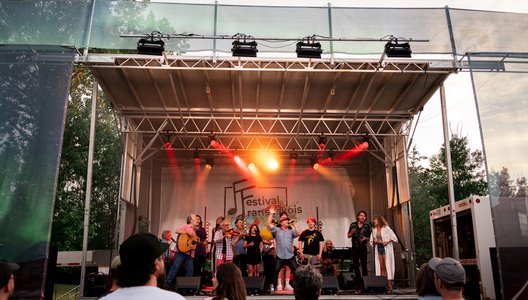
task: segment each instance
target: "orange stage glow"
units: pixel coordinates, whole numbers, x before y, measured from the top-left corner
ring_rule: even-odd
[[[268,170],[274,171],[278,169],[279,165],[279,163],[274,159],[270,159],[266,162],[266,166]]]

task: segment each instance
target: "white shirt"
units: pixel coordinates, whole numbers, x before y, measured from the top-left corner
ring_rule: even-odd
[[[185,300],[185,298],[177,293],[161,289],[157,287],[151,286],[140,286],[136,287],[129,287],[121,288],[100,299],[109,300],[121,300],[119,299],[128,300],[142,300],[146,299],[167,300]]]

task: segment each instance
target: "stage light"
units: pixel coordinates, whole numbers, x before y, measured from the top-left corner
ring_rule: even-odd
[[[321,148],[321,150],[325,148],[326,144],[326,136],[325,138],[322,134],[319,138],[318,142],[319,148],[320,150]]]
[[[155,55],[161,55],[165,51],[164,46],[164,42],[162,39],[163,35],[158,31],[153,31],[149,36],[148,34],[145,38],[141,38],[137,43],[137,50],[138,54]]]
[[[214,147],[216,146],[218,142],[217,143],[215,135],[211,133],[208,137],[210,146]]]
[[[171,147],[172,141],[172,137],[171,133],[167,132],[163,132],[161,133],[161,137],[163,144],[164,148],[166,149],[170,149]]]
[[[206,159],[205,165],[207,169],[212,169],[214,165],[214,157],[210,156],[207,156]]]
[[[314,42],[313,38],[307,38],[307,40],[305,41],[301,41],[296,44],[296,49],[297,57],[300,58],[321,58],[321,55],[323,51],[319,42]]]
[[[239,157],[241,156],[235,155],[233,158],[236,163],[240,165],[242,163],[243,163],[242,159]]]
[[[362,143],[366,143],[368,145],[370,142],[370,138],[368,134],[365,134],[362,138]]]
[[[290,160],[297,160],[298,158],[298,154],[294,151],[293,150],[290,154]]]
[[[248,168],[252,171],[253,171],[257,168],[256,167],[254,163],[250,163],[248,166]]]
[[[236,39],[232,43],[232,47],[231,51],[233,56],[244,57],[256,57],[258,52],[257,45],[253,38],[249,35],[238,33],[232,37]],[[251,40],[253,41],[246,41]]]
[[[231,50],[233,56],[242,57],[256,57],[258,51],[257,47],[257,43],[254,41],[249,42],[236,40],[232,42],[232,46],[233,46]]]
[[[193,153],[193,159],[195,166],[198,165],[200,165],[200,153],[198,149],[196,149]]]
[[[333,151],[333,149],[330,149],[328,153],[328,158],[331,162],[332,160],[333,162],[335,155]]]
[[[266,166],[268,169],[273,171],[278,169],[279,165],[277,161],[274,159],[270,159],[266,162]]]
[[[313,169],[316,170],[319,168],[319,164],[316,158],[314,157],[313,156],[310,160],[310,164]]]
[[[412,51],[408,42],[403,43],[399,43],[397,38],[391,37],[391,39],[386,44],[384,49],[384,53],[389,57],[411,58]]]

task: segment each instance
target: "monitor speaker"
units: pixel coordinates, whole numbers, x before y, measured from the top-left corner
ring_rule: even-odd
[[[195,277],[176,277],[176,292],[185,295],[189,296],[190,295],[197,295],[200,290],[200,279],[202,279],[199,276]]]
[[[363,276],[363,279],[364,287],[367,292],[376,293],[382,293],[386,292],[387,288],[387,277],[383,276]]]
[[[244,277],[243,279],[246,289],[247,294],[250,295],[259,295],[264,294],[265,288],[264,290],[265,281],[265,277]]]
[[[341,289],[353,289],[356,285],[355,274],[352,272],[343,272],[341,273],[342,281],[342,285]]]
[[[326,295],[333,295],[337,294],[339,287],[337,278],[333,276],[324,276],[323,279],[321,294]]]

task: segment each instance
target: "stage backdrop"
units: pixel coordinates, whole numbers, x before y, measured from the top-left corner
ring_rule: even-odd
[[[298,227],[302,230],[307,229],[306,218],[310,216],[318,217],[322,224],[322,231],[325,239],[331,239],[336,247],[350,246],[350,240],[346,237],[349,224],[355,220],[354,200],[356,188],[351,182],[344,168],[337,168],[327,169],[322,172],[317,172],[309,168],[297,168],[293,171],[287,170],[282,173],[266,174],[261,174],[260,179],[248,178],[233,167],[215,167],[209,171],[197,170],[193,167],[179,169],[178,176],[169,167],[161,169],[161,198],[159,222],[160,231],[167,229],[174,231],[177,227],[184,223],[187,215],[191,213],[199,214],[209,222],[213,226],[217,216],[226,216],[233,224],[236,217],[243,216],[249,226],[253,222],[258,222],[261,229],[266,225],[270,205],[278,205],[281,211],[286,210],[291,219],[298,221]]]

